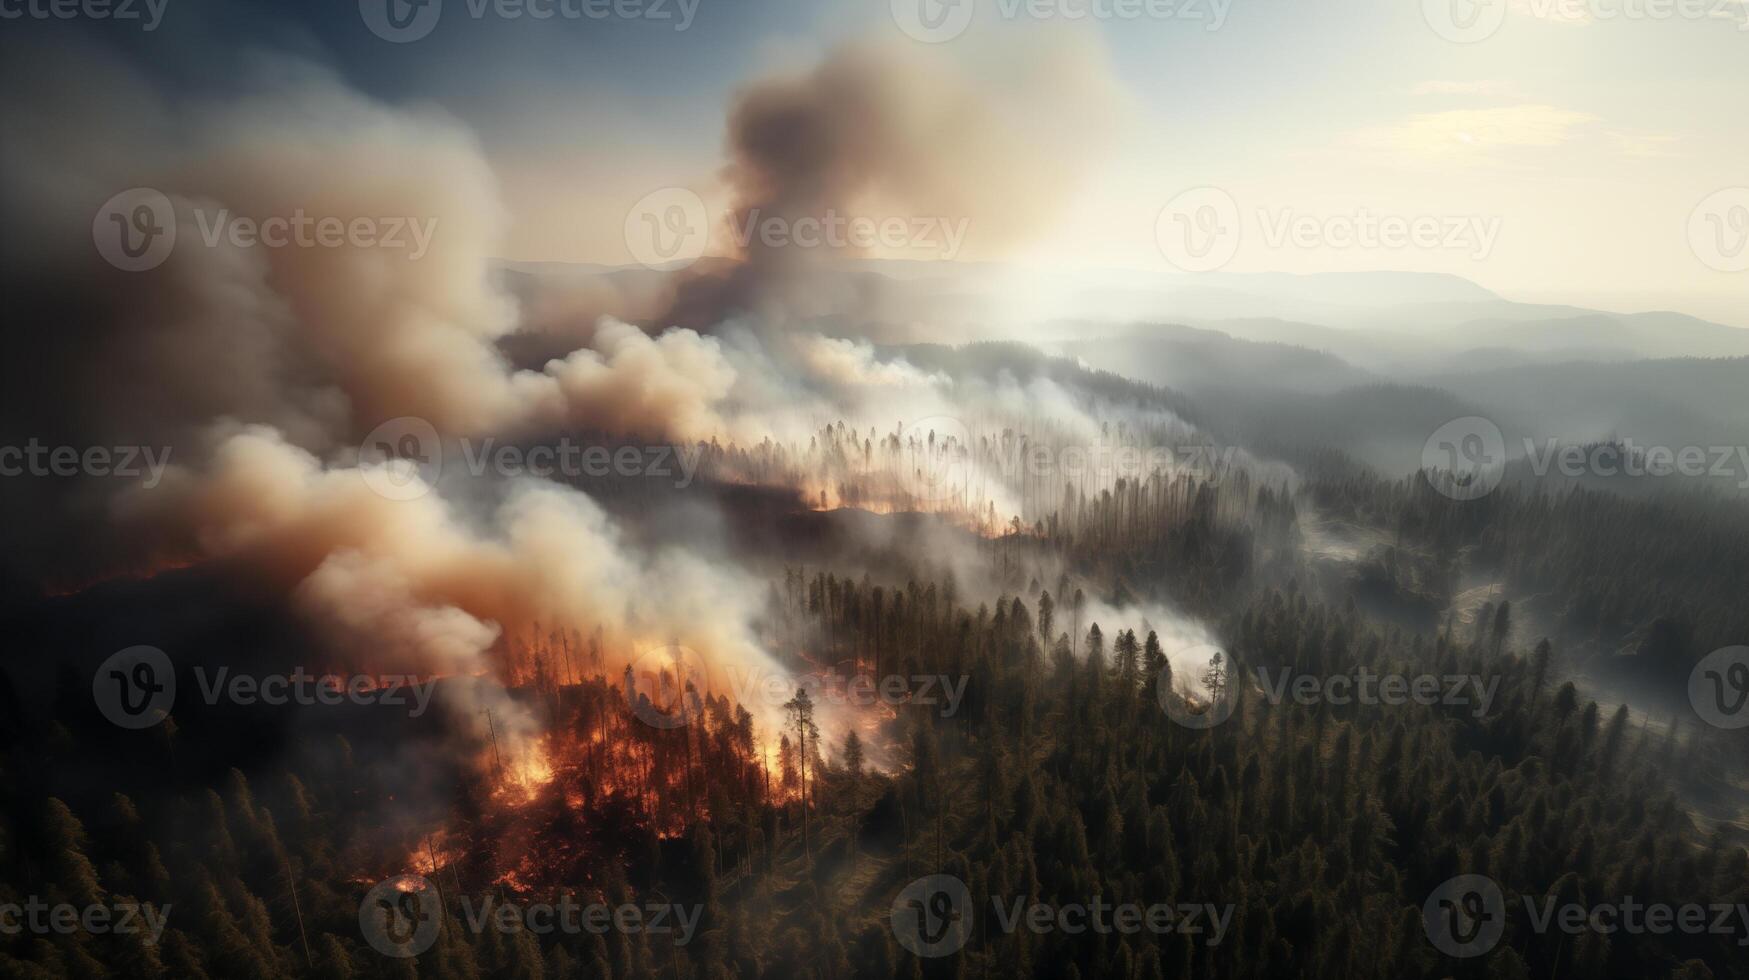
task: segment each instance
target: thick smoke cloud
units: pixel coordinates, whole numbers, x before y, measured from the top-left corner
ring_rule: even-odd
[[[652,339],[635,327],[604,317],[594,339],[595,348],[582,348],[547,365],[545,376],[556,389],[548,396],[553,411],[561,414],[560,422],[625,433],[707,440],[725,427],[715,408],[730,392],[737,374],[715,338],[704,337],[688,329],[671,329]]]
[[[187,529],[198,560],[220,560],[244,569],[290,597],[327,644],[326,654],[360,671],[512,677],[499,640],[505,630],[538,640],[535,624],[601,636],[606,667],[617,671],[649,650],[676,644],[689,648],[718,670],[770,675],[780,670],[758,644],[752,629],[762,594],[752,581],[712,566],[692,553],[675,549],[647,552],[629,544],[613,521],[584,494],[542,480],[508,481],[495,504],[475,518],[433,491],[393,500],[376,493],[355,468],[328,466],[269,427],[250,426],[225,436],[202,471],[174,467],[161,489],[134,491],[119,506],[124,521]],[[505,698],[496,713],[512,731],[531,735],[537,727]]]
[[[364,669],[495,675],[506,640],[542,624],[603,633],[615,661],[676,643],[741,674],[779,671],[756,638],[762,592],[751,577],[684,551],[639,546],[587,496],[552,483],[504,478],[393,501],[372,491],[358,441],[385,420],[413,415],[445,438],[533,439],[577,429],[651,440],[788,446],[784,479],[813,499],[829,479],[893,480],[923,450],[919,418],[954,418],[983,434],[1046,412],[1058,437],[1093,440],[1101,429],[1091,400],[1043,379],[962,378],[920,369],[863,341],[780,329],[844,298],[820,296],[808,255],[752,244],[726,276],[682,282],[673,314],[652,334],[611,316],[575,321],[604,297],[592,294],[519,310],[517,283],[496,260],[506,228],[495,176],[471,133],[443,113],[383,106],[309,67],[277,64],[222,105],[170,104],[118,67],[100,84],[44,85],[66,73],[43,62],[12,67],[47,97],[6,106],[6,128],[35,136],[0,148],[0,214],[10,229],[0,281],[44,350],[7,364],[5,441],[170,448],[173,464],[159,485],[95,478],[19,483],[8,505],[37,519],[5,522],[10,571],[33,584],[74,582],[176,562],[220,560],[284,595],[334,651]],[[1106,130],[1112,83],[1090,48],[1056,43],[977,76],[919,50],[860,45],[841,49],[811,73],[753,84],[731,110],[727,177],[741,218],[840,215],[962,217],[989,247],[1016,240],[1048,220]],[[143,273],[109,268],[92,246],[92,217],[114,193],[152,187],[170,199],[179,240],[164,264]],[[248,246],[222,232],[229,221],[259,223],[300,214],[428,229],[417,248]],[[1001,473],[977,474],[977,495],[1008,514],[1023,506]],[[835,419],[849,454],[808,457]],[[652,305],[667,289],[640,278],[625,294]],[[874,440],[886,442],[893,472],[871,476]],[[586,337],[587,347],[552,349],[553,338]],[[896,492],[874,509],[913,500]]]
[[[717,425],[707,408],[732,376],[711,340],[681,331],[650,340],[619,324],[597,330],[594,350],[580,350],[537,370],[513,370],[499,346],[518,326],[516,305],[494,267],[505,224],[494,176],[472,134],[442,113],[391,108],[362,98],[319,69],[275,64],[223,105],[173,104],[153,98],[151,86],[92,53],[80,65],[98,79],[76,80],[62,62],[11,62],[6,77],[45,98],[8,102],[5,131],[31,135],[0,147],[0,214],[8,229],[0,282],[32,350],[7,359],[0,396],[6,445],[147,447],[198,470],[215,426],[269,425],[289,444],[333,460],[386,419],[414,415],[447,435],[508,434],[567,425],[621,428],[654,438],[708,438]],[[7,522],[3,543],[16,578],[65,584],[151,564],[150,547],[138,535],[115,534],[107,515],[120,478],[10,481],[9,503],[42,519]],[[135,186],[157,189],[172,203],[177,244],[158,268],[130,273],[107,266],[93,244],[93,217],[112,195]],[[399,229],[401,247],[239,244],[228,228],[298,217],[370,220],[379,236]]]
[[[406,501],[376,495],[357,469],[359,439],[387,418],[418,416],[445,436],[512,435],[568,426],[639,433],[652,439],[708,438],[718,426],[710,408],[735,378],[715,340],[684,330],[652,338],[619,322],[603,322],[586,348],[532,370],[514,370],[499,350],[519,312],[494,266],[505,224],[494,176],[472,134],[442,113],[396,109],[363,99],[320,70],[276,65],[223,105],[170,104],[117,66],[96,82],[80,82],[60,64],[11,62],[8,78],[46,98],[8,103],[5,131],[32,135],[0,147],[0,213],[9,229],[0,284],[37,349],[6,360],[4,443],[155,448],[172,460],[161,482],[98,476],[9,480],[5,523],[6,568],[14,588],[72,588],[106,576],[213,560],[281,595],[327,645],[321,656],[362,670],[482,675],[504,681],[503,640],[536,624],[602,632],[608,657],[625,661],[650,644],[685,643],[717,662],[772,669],[750,637],[746,581],[678,553],[647,554],[630,545],[588,497],[556,485],[507,481],[487,504],[437,491]],[[93,218],[112,195],[135,186],[157,189],[171,202],[178,243],[158,268],[130,273],[106,265],[93,243]],[[267,247],[236,242],[227,227],[303,215],[429,229],[418,250],[357,245]],[[494,704],[503,739],[535,728],[494,683],[469,688]]]
[[[739,658],[756,653],[747,635],[732,631],[750,618],[750,598],[683,552],[643,555],[628,547],[612,520],[584,494],[541,481],[511,482],[483,520],[472,520],[435,492],[395,501],[377,494],[352,468],[328,467],[266,427],[249,427],[224,439],[204,473],[177,469],[166,482],[166,493],[140,492],[132,517],[193,527],[205,558],[245,557],[357,640],[359,653],[374,661],[411,643],[432,668],[447,672],[474,670],[502,624],[525,626],[536,621],[590,631],[600,626],[619,650],[675,641]],[[425,644],[419,638],[441,636],[441,643]]]
[[[934,219],[964,223],[971,246],[989,253],[1033,234],[1055,216],[1112,133],[1122,97],[1098,48],[1078,37],[1055,35],[967,59],[964,50],[954,60],[933,48],[899,43],[862,43],[843,46],[810,71],[756,82],[743,92],[729,111],[725,178],[735,194],[730,236],[746,239],[739,264],[726,273],[708,273],[684,284],[666,322],[704,328],[738,312],[785,321],[854,308],[864,297],[837,294],[855,287],[841,279],[817,274],[835,256],[863,254],[853,242],[840,249],[772,243],[747,231],[772,218],[792,227],[803,218]]]

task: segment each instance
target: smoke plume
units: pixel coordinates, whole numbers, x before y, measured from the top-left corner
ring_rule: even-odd
[[[896,43],[856,43],[839,48],[810,71],[761,80],[744,90],[729,111],[725,177],[735,195],[729,233],[743,262],[724,273],[708,273],[684,284],[665,322],[704,328],[736,313],[755,313],[768,320],[802,319],[853,308],[859,297],[836,294],[850,287],[841,279],[819,274],[835,257],[864,255],[869,249],[848,238],[843,246],[811,247],[791,239],[769,240],[757,230],[770,220],[792,230],[801,219],[961,223],[972,250],[990,255],[1038,231],[1056,215],[1113,131],[1121,97],[1099,50],[1082,38],[1056,36],[985,53],[970,66],[930,48]],[[919,243],[906,256],[940,259],[939,245]]]

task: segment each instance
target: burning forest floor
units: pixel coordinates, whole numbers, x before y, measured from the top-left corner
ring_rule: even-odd
[[[203,899],[175,881],[203,852],[237,853],[224,900],[271,894],[278,903],[263,957],[288,960],[305,910],[326,936],[346,932],[346,903],[373,883],[415,874],[441,892],[446,933],[432,963],[553,955],[598,962],[590,975],[704,977],[717,962],[744,976],[820,975],[893,977],[903,961],[891,947],[891,897],[923,874],[960,876],[985,908],[992,897],[1244,895],[1244,946],[1276,956],[1275,933],[1332,964],[1341,951],[1302,928],[1306,841],[1342,839],[1332,807],[1371,837],[1336,859],[1367,863],[1374,891],[1360,904],[1389,916],[1439,871],[1395,855],[1426,850],[1383,833],[1433,834],[1425,801],[1508,797],[1520,804],[1545,768],[1597,766],[1565,732],[1562,702],[1531,679],[1522,653],[1436,634],[1432,649],[1360,610],[1301,593],[1293,517],[1260,488],[1239,521],[1211,494],[1189,494],[1169,519],[1107,495],[1068,525],[986,538],[929,515],[812,510],[781,494],[722,487],[741,503],[738,548],[778,542],[753,627],[772,671],[731,678],[693,668],[675,645],[628,652],[598,633],[534,626],[501,634],[490,653],[510,684],[471,674],[434,678],[428,714],[296,705],[249,719],[193,698],[151,739],[126,739],[89,709],[89,687],[75,672],[10,672],[9,702],[59,721],[12,726],[14,791],[58,800],[105,828],[118,791],[144,834],[161,836],[168,877],[108,849],[92,855],[108,886],[192,906]],[[1131,592],[1182,598],[1257,663],[1335,670],[1354,656],[1376,669],[1429,663],[1508,678],[1510,723],[1432,713],[1397,726],[1393,717],[1265,705],[1260,687],[1244,683],[1233,720],[1206,734],[1169,720],[1158,678],[1187,675],[1169,658],[1194,632],[1159,619],[1166,649],[1124,627],[1143,601],[1100,601]],[[281,609],[198,567],[45,599],[11,622],[22,638],[79,635],[92,656],[117,644],[117,609],[155,626],[151,638],[179,652],[179,669],[284,670],[318,644]],[[479,902],[550,903],[569,895],[605,904],[655,898],[702,908],[703,942],[682,952],[648,941],[500,949],[465,925]],[[1059,955],[1128,975],[1120,958],[1150,956],[1210,969],[1209,952],[1179,936],[1143,952],[985,934],[965,954],[976,968],[1025,976]],[[1700,769],[1709,745],[1622,731],[1608,737],[1646,800],[1664,770]],[[838,678],[906,677],[892,700],[846,705]],[[1517,770],[1509,780],[1457,761],[1483,744]],[[1680,834],[1681,811],[1621,816]],[[950,702],[922,695],[933,677],[965,679]],[[63,729],[87,750],[71,758],[55,747]],[[810,685],[819,703],[799,711],[797,687]],[[1393,756],[1437,759],[1409,773]],[[955,560],[904,561],[924,550]],[[190,597],[235,596],[201,607]]]

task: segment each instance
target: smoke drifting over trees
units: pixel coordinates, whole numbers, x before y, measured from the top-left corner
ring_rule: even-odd
[[[1704,491],[1628,495],[1515,470],[1498,490],[1464,501],[1401,433],[1474,408],[1445,390],[1378,384],[1407,341],[1359,367],[1332,353],[1203,330],[1108,322],[1116,341],[891,344],[882,328],[972,280],[875,271],[881,248],[778,245],[755,235],[690,268],[571,276],[503,261],[511,219],[484,135],[439,110],[372,99],[329,70],[277,56],[210,101],[157,92],[122,59],[90,51],[74,66],[42,55],[0,60],[8,102],[0,165],[0,287],[18,324],[0,382],[0,446],[149,448],[150,471],[10,481],[0,540],[0,618],[25,654],[0,677],[0,906],[28,890],[84,901],[141,897],[179,912],[159,947],[111,937],[0,939],[0,974],[28,976],[352,977],[390,969],[368,923],[413,893],[360,897],[406,873],[433,886],[441,935],[407,975],[623,978],[1085,976],[1736,975],[1735,946],[1716,934],[1573,941],[1514,926],[1494,960],[1456,966],[1425,941],[1421,902],[1456,875],[1492,875],[1509,893],[1743,903],[1741,740],[1688,719],[1703,658],[1749,629],[1731,586],[1749,566],[1741,500]],[[1021,245],[1059,218],[1129,120],[1105,50],[1079,33],[988,45],[844,44],[813,65],[747,81],[725,109],[725,225],[915,216],[960,220],[981,257]],[[945,958],[913,957],[892,903],[918,876],[955,878],[983,910],[1015,899],[1061,907],[1105,897],[1226,909],[1222,937],[981,931]],[[647,935],[506,937],[467,923],[466,900],[560,900],[572,890],[615,904],[659,900],[692,910],[698,938],[667,949]],[[1286,699],[1265,673],[1345,680],[1362,671],[1488,681],[1486,706]],[[105,663],[124,645],[163,646],[180,687],[155,727],[115,722],[107,699],[141,674]],[[1321,285],[1220,281],[1189,301],[1252,317],[1233,331],[1272,334],[1256,310],[1333,308]],[[260,705],[207,683],[209,668],[279,678],[308,669],[356,681],[349,699]],[[118,193],[145,188],[120,223],[177,241],[155,268],[128,272],[93,248],[92,221]],[[378,240],[274,246],[237,228],[312,230],[338,218],[365,220]],[[1441,308],[1506,302],[1476,287],[1414,281],[1403,294]],[[431,717],[375,712],[391,680],[429,684]],[[1661,371],[1705,378],[1715,400],[1741,364]],[[1539,373],[1578,387],[1592,368],[1577,362]],[[932,339],[946,318],[896,324],[909,339]],[[1744,675],[1718,669],[1718,712]],[[1032,336],[1074,335],[1085,324],[1051,321]]]

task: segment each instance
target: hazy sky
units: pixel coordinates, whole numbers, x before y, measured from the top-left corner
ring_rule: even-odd
[[[622,16],[585,16],[615,9],[609,0],[432,0],[426,9],[397,7],[409,17],[437,16],[422,39],[391,44],[365,26],[373,0],[154,0],[167,4],[154,31],[133,23],[12,19],[0,21],[0,37],[34,46],[97,43],[116,50],[181,98],[221,98],[273,53],[326,63],[357,89],[394,104],[437,104],[476,131],[501,180],[512,227],[507,258],[621,264],[630,260],[622,228],[628,208],[646,193],[671,184],[692,187],[719,205],[724,109],[738,87],[773,72],[800,71],[844,40],[876,36],[968,60],[1023,32],[1080,32],[1102,51],[1115,87],[1120,132],[1061,217],[1018,250],[981,250],[974,232],[960,257],[1172,270],[1158,223],[1168,203],[1206,205],[1210,196],[1179,197],[1186,189],[1211,187],[1239,219],[1225,271],[1403,269],[1461,274],[1511,298],[1625,310],[1674,309],[1749,327],[1749,272],[1727,270],[1749,263],[1749,136],[1743,101],[1749,90],[1749,0],[1493,0],[1493,7],[1464,0],[957,0],[958,7],[922,0],[617,0]],[[1418,220],[1440,232],[1418,246],[1349,241],[1381,219]],[[48,0],[0,0],[3,12]]]

